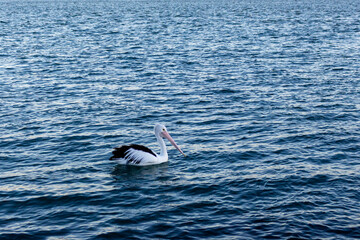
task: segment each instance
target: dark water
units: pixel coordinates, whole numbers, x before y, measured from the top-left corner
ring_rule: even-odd
[[[355,0],[343,1],[269,1],[246,0],[240,1],[165,0],[159,1],[0,1],[0,233],[1,239],[209,239],[345,239],[360,238],[360,112],[360,2]],[[153,125],[158,122],[165,123],[173,137],[189,157],[185,158],[169,145],[169,163],[157,166],[136,168],[116,165],[108,160],[114,147],[124,143],[139,143],[159,151],[153,132]]]

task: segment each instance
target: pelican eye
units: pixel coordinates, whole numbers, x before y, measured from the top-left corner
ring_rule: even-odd
[[[165,131],[165,128],[163,128],[162,131]]]

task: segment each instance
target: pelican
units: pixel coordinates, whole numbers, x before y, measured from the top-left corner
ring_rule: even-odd
[[[182,154],[186,157],[186,156],[183,152],[178,146],[167,131],[165,126],[161,124],[156,124],[154,128],[155,135],[157,139],[157,141],[160,146],[160,154],[157,154],[148,148],[144,146],[135,144],[128,145],[124,145],[114,149],[113,155],[109,160],[114,160],[120,164],[127,165],[145,166],[148,165],[160,164],[168,161],[168,155],[165,143],[163,139],[164,138],[168,139],[173,146]]]

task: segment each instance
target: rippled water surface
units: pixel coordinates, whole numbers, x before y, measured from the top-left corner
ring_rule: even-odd
[[[326,1],[272,1],[268,0],[210,1],[196,0],[114,1],[0,1],[0,239],[261,239],[265,238],[298,239],[343,239],[360,238],[360,85],[360,2],[354,0]],[[169,163],[148,167],[120,166],[109,160],[112,148],[125,143],[143,144],[159,152],[152,126],[158,122],[165,123],[171,135],[188,156],[184,158],[168,143]]]

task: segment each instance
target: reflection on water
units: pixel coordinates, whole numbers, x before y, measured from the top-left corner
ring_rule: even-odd
[[[111,173],[112,177],[117,180],[130,180],[138,178],[140,179],[146,178],[150,178],[165,175],[168,171],[169,163],[168,162],[161,164],[157,165],[145,166],[141,166],[121,165],[119,164],[114,167]]]

